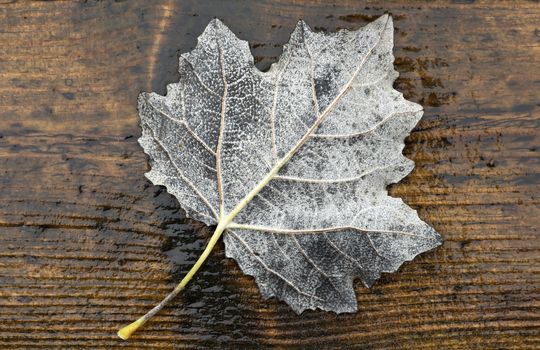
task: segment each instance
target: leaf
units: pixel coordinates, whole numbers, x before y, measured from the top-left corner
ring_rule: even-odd
[[[167,86],[167,95],[142,93],[138,100],[142,131],[139,142],[150,157],[151,169],[146,175],[154,184],[165,186],[178,200],[189,216],[210,225],[218,225],[210,249],[223,231],[227,256],[235,259],[245,273],[254,276],[263,296],[267,298],[274,296],[285,301],[297,312],[318,308],[339,313],[358,310],[352,280],[358,276],[368,288],[384,272],[394,272],[404,262],[441,244],[441,237],[400,199],[387,196],[386,185],[400,181],[413,169],[414,163],[402,155],[403,140],[422,116],[422,106],[405,100],[391,85],[399,74],[393,69],[393,19],[385,15],[361,29],[327,34],[314,32],[302,21],[298,23],[279,61],[264,73],[255,67],[247,42],[240,40],[219,20],[212,20],[199,38],[196,49],[180,56],[180,82]]]

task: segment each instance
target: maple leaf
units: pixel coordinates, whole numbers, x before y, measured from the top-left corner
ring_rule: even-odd
[[[384,272],[394,272],[404,262],[441,244],[441,237],[401,200],[387,195],[386,186],[399,181],[413,169],[414,163],[402,155],[403,140],[422,116],[422,106],[406,100],[391,86],[398,74],[393,67],[393,27],[391,17],[385,15],[357,31],[342,30],[335,33],[315,33],[302,20],[298,23],[280,59],[265,73],[255,67],[248,43],[239,39],[219,20],[212,20],[199,38],[196,49],[180,56],[180,82],[167,86],[167,94],[143,93],[138,97],[142,134],[139,142],[150,158],[151,170],[145,175],[155,184],[164,186],[176,197],[188,216],[217,227],[200,259],[180,284],[165,300],[119,335],[126,338],[181,290],[199,268],[223,232],[227,256],[235,259],[245,273],[254,276],[263,296],[267,298],[274,296],[285,301],[297,312],[318,308],[339,313],[358,310],[352,280],[358,276],[368,288]]]

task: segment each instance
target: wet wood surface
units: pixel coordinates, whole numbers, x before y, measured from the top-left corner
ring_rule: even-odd
[[[191,1],[15,2],[3,0],[0,7],[0,349],[105,349],[256,348],[477,349],[540,349],[540,35],[540,4],[536,2],[434,2],[282,1]],[[424,105],[425,116],[408,139],[404,153],[416,162],[416,169],[402,182],[390,187],[391,195],[401,197],[444,236],[445,245],[404,265],[397,274],[386,275],[369,290],[355,283],[360,312],[340,315],[313,310],[298,316],[283,302],[262,299],[252,278],[244,276],[234,262],[225,258],[221,244],[186,291],[126,343],[114,335],[118,327],[133,320],[157,303],[194,263],[212,229],[185,219],[175,199],[143,177],[148,161],[136,141],[139,134],[136,96],[141,90],[164,93],[166,84],[177,80],[177,54],[190,50],[211,17],[219,17],[250,46],[260,69],[267,69],[277,58],[296,21],[302,17],[316,30],[356,29],[387,11],[394,16],[396,68],[402,73],[394,86],[410,99]]]

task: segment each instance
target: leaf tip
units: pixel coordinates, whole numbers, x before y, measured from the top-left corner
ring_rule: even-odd
[[[392,33],[393,31],[393,21],[392,16],[386,13],[367,25],[366,27],[370,26],[374,26],[371,28],[378,28],[382,27],[383,32],[390,29]]]
[[[212,18],[209,23],[208,26],[213,26],[218,27],[225,26],[225,24],[220,19],[216,17],[217,18]]]
[[[392,20],[392,16],[387,13],[386,13],[382,15],[375,21],[380,21],[384,23],[388,22],[388,24],[390,24]]]
[[[297,28],[305,30],[310,30],[310,28],[308,24],[302,19],[301,19],[297,22],[296,27]]]

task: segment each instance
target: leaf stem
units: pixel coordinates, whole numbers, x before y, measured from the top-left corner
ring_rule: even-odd
[[[173,299],[178,295],[180,291],[184,289],[184,288],[203,264],[218,241],[228,223],[229,222],[222,222],[217,227],[210,239],[205,249],[196,262],[177,286],[157,305],[144,315],[132,323],[120,329],[117,334],[121,339],[126,340],[139,328],[143,325]]]

